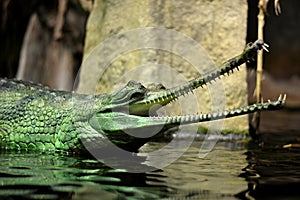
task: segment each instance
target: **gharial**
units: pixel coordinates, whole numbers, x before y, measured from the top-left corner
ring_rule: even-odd
[[[196,78],[179,86],[157,92],[153,92],[141,84],[134,81],[129,81],[127,85],[119,90],[111,94],[91,95],[77,94],[73,92],[59,91],[53,90],[38,84],[16,80],[0,79],[0,148],[8,150],[39,150],[43,151],[50,150],[61,150],[75,152],[80,152],[85,150],[85,144],[91,143],[95,146],[101,148],[101,141],[109,141],[123,149],[133,152],[137,152],[139,148],[151,139],[151,137],[143,137],[147,129],[159,126],[164,126],[163,130],[183,124],[189,124],[218,119],[232,117],[262,110],[271,110],[280,109],[283,105],[285,101],[285,96],[280,95],[277,101],[273,101],[263,102],[231,110],[208,114],[197,114],[190,116],[169,116],[165,117],[153,116],[149,116],[149,111],[155,109],[155,105],[165,106],[179,97],[224,75],[228,74],[242,64],[255,58],[258,51],[263,49],[267,50],[268,45],[261,40],[257,40],[255,43],[249,44],[241,54],[227,61],[215,71],[204,76]],[[135,136],[127,134],[127,130],[133,130],[140,135]]]

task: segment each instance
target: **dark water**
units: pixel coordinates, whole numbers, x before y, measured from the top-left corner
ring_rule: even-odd
[[[110,169],[94,159],[68,155],[58,154],[2,153],[0,157],[0,199],[300,199],[300,148],[271,148],[261,149],[242,140],[218,141],[214,149],[203,158],[199,158],[199,148],[202,142],[195,141],[182,157],[163,169],[145,173],[128,173],[122,170]],[[151,143],[147,146],[148,150],[165,144],[164,143]]]
[[[233,139],[229,137],[219,140],[215,147],[205,157],[199,158],[199,150],[203,142],[199,139],[193,143],[187,151],[176,161],[162,169],[144,173],[129,173],[123,170],[111,169],[94,159],[83,156],[51,153],[0,153],[0,199],[76,199],[80,200],[103,199],[290,199],[300,199],[300,133],[299,112],[283,112],[278,117],[274,116],[271,112],[263,118],[262,130],[264,131],[263,140],[259,145],[244,139]],[[153,142],[146,145],[146,150],[150,151],[164,146],[165,142]]]

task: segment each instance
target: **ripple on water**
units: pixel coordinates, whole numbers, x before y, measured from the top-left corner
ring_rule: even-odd
[[[295,187],[298,191],[300,179],[300,149],[266,149],[250,148],[244,140],[220,140],[213,149],[205,157],[199,158],[199,150],[202,144],[202,140],[195,140],[185,153],[178,159],[163,169],[145,173],[128,173],[123,170],[109,168],[98,161],[91,158],[58,154],[0,153],[0,198],[27,199],[95,199],[103,198],[110,199],[216,199],[228,199],[245,198],[246,195],[256,197],[272,197],[285,190],[291,192],[288,194],[284,193],[286,198],[290,197],[296,199],[298,193],[290,188]],[[168,144],[161,142],[152,142],[145,146],[145,152],[150,152]],[[283,186],[283,191],[278,187]]]

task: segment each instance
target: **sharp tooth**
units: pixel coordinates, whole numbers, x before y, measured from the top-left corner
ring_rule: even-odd
[[[266,52],[270,52],[269,51],[264,45],[263,48]]]
[[[286,94],[284,94],[282,101],[283,102],[285,102],[286,98]]]
[[[264,43],[262,46],[262,47],[266,52],[270,52],[269,51],[267,48],[270,46],[268,44]]]
[[[280,94],[278,98],[278,101],[281,101],[282,99],[282,94]]]
[[[255,109],[256,108],[252,106],[250,107],[249,108],[250,111],[254,111]]]
[[[206,114],[200,114],[200,116],[199,120],[205,120],[206,118]]]

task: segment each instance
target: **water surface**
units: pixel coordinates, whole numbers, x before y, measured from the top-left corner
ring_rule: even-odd
[[[218,142],[214,149],[203,158],[199,158],[199,150],[203,141],[197,139],[182,156],[182,157],[163,169],[145,173],[128,173],[123,170],[111,169],[94,159],[82,156],[74,155],[47,153],[8,153],[2,152],[0,156],[0,199],[300,199],[300,152],[299,148],[280,148],[276,147],[262,148],[255,144],[240,140],[233,140],[229,139]],[[156,149],[166,144],[162,142],[152,142],[147,145],[147,150]]]

